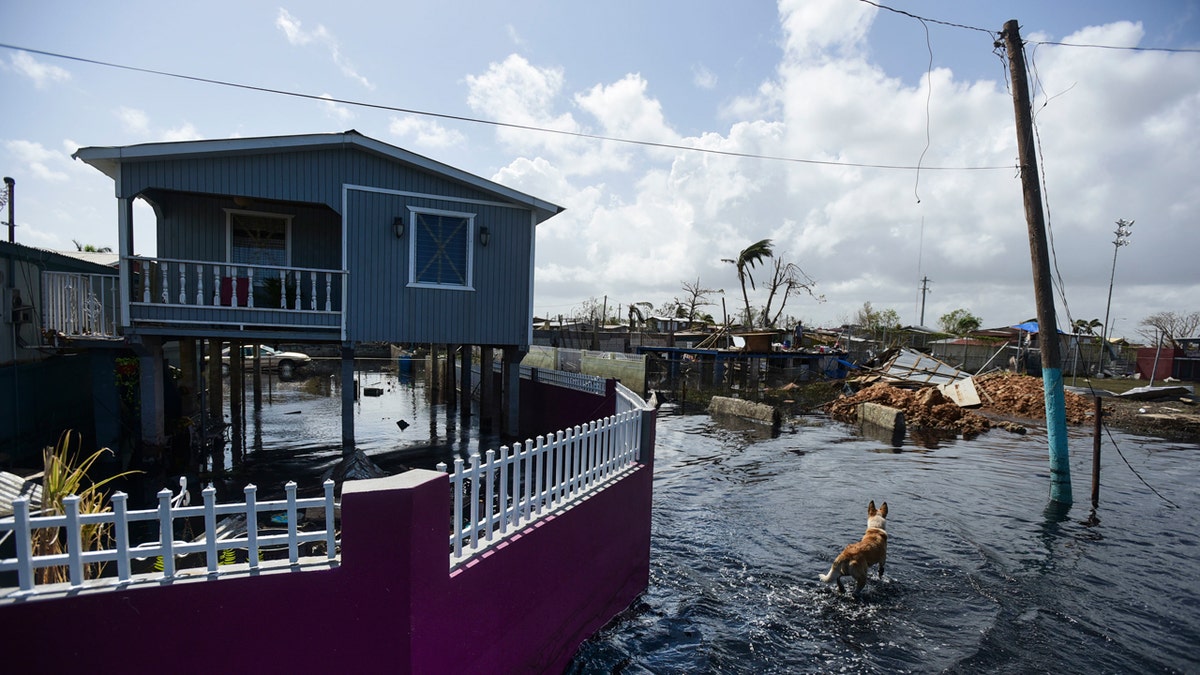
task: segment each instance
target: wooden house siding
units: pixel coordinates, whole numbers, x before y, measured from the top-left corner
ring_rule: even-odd
[[[226,283],[225,270],[210,263],[224,263],[229,257],[227,215],[230,210],[286,216],[291,220],[287,262],[260,265],[258,280],[285,268],[303,268],[303,309],[309,309],[308,298],[334,298],[329,310],[345,327],[338,337],[344,342],[453,343],[520,347],[530,343],[534,225],[561,210],[554,205],[348,131],[344,134],[155,144],[122,148],[86,148],[76,154],[114,178],[119,199],[145,198],[156,208],[157,260],[141,259],[132,271],[131,285],[150,279],[149,292],[161,295],[133,297],[129,315],[138,330],[164,331],[171,325],[182,326],[205,317],[237,333],[247,324],[271,325],[270,316],[204,299]],[[469,289],[409,284],[412,207],[472,215]],[[401,239],[393,233],[393,220],[402,217],[409,229]],[[480,227],[489,228],[489,246],[483,247],[478,236]],[[313,320],[318,331],[331,319],[328,314]],[[319,285],[322,278],[333,278],[331,294]],[[306,319],[292,315],[289,325],[301,325]],[[317,278],[317,292],[308,285]]]
[[[529,210],[505,205],[420,196],[351,187],[347,189],[346,205],[347,240],[350,298],[348,305],[347,336],[349,340],[374,341],[527,345],[530,295],[528,267],[513,261],[529,261],[533,232],[533,220]],[[471,290],[415,287],[409,285],[410,248],[408,239],[413,235],[409,207],[474,214]],[[404,237],[396,239],[391,224],[398,215],[407,224]],[[478,228],[488,227],[491,240],[486,248],[479,243]]]

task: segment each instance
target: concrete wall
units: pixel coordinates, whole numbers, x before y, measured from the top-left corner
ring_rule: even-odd
[[[536,377],[532,380],[522,379],[520,387],[520,415],[519,428],[523,436],[529,437],[536,433],[552,432],[598,420],[615,414],[615,380],[605,380],[606,395],[602,396],[560,387],[537,381]]]
[[[337,672],[458,673],[561,672],[580,643],[627,607],[648,585],[652,471],[648,463],[605,490],[562,513],[539,521],[452,574],[448,567],[449,482],[445,474],[422,469],[387,478],[345,483],[342,500],[341,566],[312,571],[146,585],[0,605],[6,672]]]

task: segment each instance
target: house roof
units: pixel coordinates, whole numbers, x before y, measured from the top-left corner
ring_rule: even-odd
[[[507,200],[528,206],[538,213],[538,223],[562,211],[562,207],[453,167],[366,136],[353,129],[340,133],[333,133],[247,138],[220,139],[153,143],[122,146],[80,148],[72,155],[117,180],[121,163],[127,161],[166,159],[181,159],[219,155],[255,154],[348,147],[376,154],[386,158],[445,176]]]

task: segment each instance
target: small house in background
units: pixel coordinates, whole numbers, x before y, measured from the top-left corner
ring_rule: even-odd
[[[178,341],[183,381],[190,392],[199,391],[207,343],[211,383],[219,383],[221,343],[326,343],[340,346],[342,378],[352,380],[355,350],[360,344],[381,342],[439,345],[470,363],[471,345],[482,347],[485,372],[492,372],[494,349],[502,363],[501,430],[516,433],[518,364],[531,343],[535,227],[563,209],[550,203],[349,130],[343,133],[176,142],[79,149],[74,156],[113,178],[116,188],[119,267],[117,300],[120,339],[138,353],[141,376],[141,441],[152,446],[163,444],[163,344]],[[135,255],[133,203],[140,198],[154,208],[157,254]],[[343,387],[343,447],[353,449],[353,387]],[[210,388],[208,401],[220,405],[220,386]]]
[[[116,337],[117,281],[111,268],[75,257],[0,240],[0,453],[5,463],[30,463],[29,455],[54,442],[64,427],[79,430],[89,444],[97,442],[95,425],[100,425],[101,445],[109,445],[117,425],[116,397],[93,397],[93,390],[104,381],[112,382],[114,350],[94,352],[64,348],[59,332],[42,330],[46,322],[61,326],[75,336],[111,340]]]

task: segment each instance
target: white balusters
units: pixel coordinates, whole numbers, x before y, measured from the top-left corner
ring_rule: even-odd
[[[310,272],[311,284],[310,309],[314,311],[317,309],[317,285],[316,274]]]
[[[186,263],[179,263],[179,305],[187,304],[186,295]]]
[[[331,311],[332,285],[332,274],[327,272],[326,273],[326,296],[325,311]]]
[[[254,268],[247,268],[247,280],[246,282],[247,286],[246,290],[247,298],[247,307],[254,308],[254,295],[252,291],[254,287]]]

